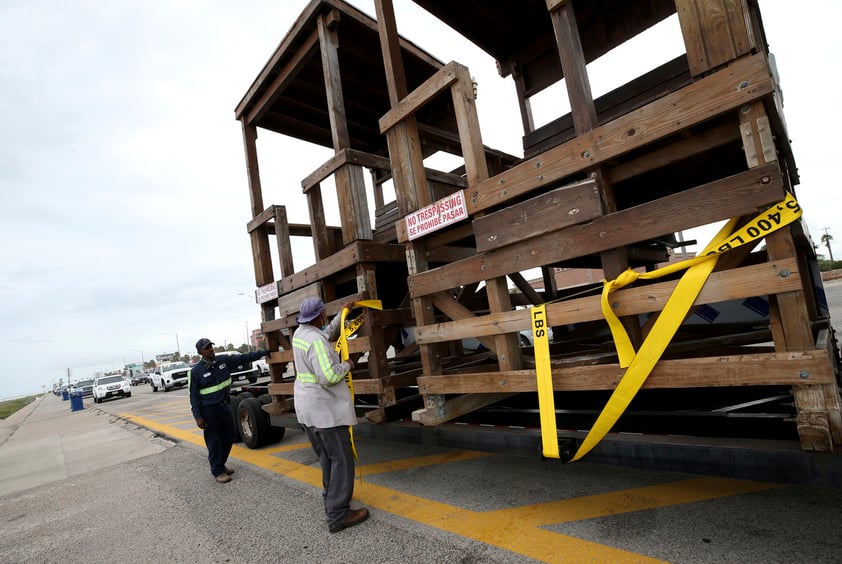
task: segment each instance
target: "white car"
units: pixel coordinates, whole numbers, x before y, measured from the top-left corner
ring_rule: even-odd
[[[96,378],[93,383],[92,394],[94,403],[100,403],[104,400],[114,397],[131,397],[131,383],[121,375],[109,375]]]
[[[190,371],[190,366],[184,362],[172,362],[165,363],[157,367],[151,376],[151,386],[154,393],[160,389],[166,392],[173,388],[187,385]]]

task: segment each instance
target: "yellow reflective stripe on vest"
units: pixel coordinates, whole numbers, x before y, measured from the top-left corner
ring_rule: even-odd
[[[231,385],[232,381],[230,377],[222,382],[213,386],[208,387],[199,389],[199,395],[205,395],[210,394],[224,389]]]
[[[336,373],[333,369],[331,360],[323,341],[317,340],[312,343],[313,347],[315,348],[316,354],[321,370],[325,377],[331,384],[335,384],[342,380],[343,376]]]
[[[293,338],[292,343],[293,347],[306,352],[309,348],[310,343],[308,341],[298,338]]]
[[[309,373],[299,373],[298,373],[295,378],[303,382],[310,383],[318,383],[316,375]]]

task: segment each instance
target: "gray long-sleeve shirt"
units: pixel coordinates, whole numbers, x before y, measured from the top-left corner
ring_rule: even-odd
[[[328,339],[338,337],[342,315],[336,315],[325,332],[309,324],[302,324],[296,329],[293,338],[294,361],[297,375],[294,385],[294,404],[298,421],[308,427],[325,428],[356,424],[357,420],[351,395],[344,377],[350,370],[350,362],[342,362]]]

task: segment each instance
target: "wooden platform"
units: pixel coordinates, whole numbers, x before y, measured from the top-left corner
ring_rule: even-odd
[[[377,423],[409,418],[425,427],[455,421],[536,425],[536,355],[521,333],[531,328],[529,307],[546,303],[551,334],[552,376],[558,428],[588,429],[623,374],[600,307],[599,286],[560,288],[556,274],[563,269],[599,269],[609,281],[630,268],[648,272],[677,259],[675,233],[733,218],[743,223],[795,191],[799,181],[756,0],[610,0],[597,10],[584,1],[532,0],[514,3],[415,1],[494,58],[519,95],[517,107],[497,109],[520,114],[523,157],[508,155],[484,145],[478,116],[470,71],[455,52],[446,65],[398,36],[402,18],[389,0],[376,0],[378,22],[339,0],[313,0],[302,13],[235,110],[244,132],[252,212],[249,225],[264,332],[271,355],[275,412],[288,408],[293,384],[275,369],[292,359],[288,340],[301,299],[316,294],[327,301],[329,315],[350,299],[381,299],[384,312],[369,312],[354,350],[370,352],[355,377],[360,414]],[[724,254],[646,383],[615,430],[708,437],[716,419],[716,436],[798,440],[805,450],[836,452],[842,447],[837,345],[825,308],[813,245],[798,222],[767,233],[763,241]],[[300,182],[310,213],[309,225],[289,225],[284,204],[263,203],[256,148],[257,128],[333,148],[335,155]],[[680,28],[687,52],[595,100],[591,93],[587,64],[670,16]],[[636,347],[641,345],[678,282],[676,276],[619,290],[610,299]],[[563,79],[571,111],[535,128],[529,99]],[[289,241],[294,235],[312,238],[316,263],[296,270]],[[327,226],[321,185],[329,178],[336,187],[342,225]],[[464,164],[446,172],[425,167],[424,159],[438,151],[460,156]],[[395,201],[384,198],[384,184],[393,183]]]

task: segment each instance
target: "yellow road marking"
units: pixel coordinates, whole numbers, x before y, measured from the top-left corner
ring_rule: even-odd
[[[511,519],[490,513],[476,512],[412,495],[386,487],[364,482],[355,487],[355,498],[371,507],[401,516],[425,525],[438,528],[455,534],[546,562],[554,562],[562,559],[573,561],[588,560],[620,562],[661,562],[656,559],[527,525],[523,525]],[[232,457],[305,483],[318,489],[322,487],[321,469],[276,457],[259,450],[252,450],[236,445],[232,449]],[[125,416],[135,423],[164,433],[184,441],[200,446],[204,446],[201,438],[183,430],[166,426],[138,416]]]
[[[490,453],[485,453],[473,451],[452,451],[444,453],[418,457],[409,458],[365,465],[361,467],[362,474],[367,475],[390,472],[425,466],[429,466],[459,461],[468,460],[481,457],[490,456]]]
[[[704,477],[596,495],[484,512],[471,511],[368,482],[357,483],[354,498],[370,507],[544,562],[572,561],[660,562],[649,557],[543,529],[545,525],[571,522],[766,490],[780,487],[776,484],[731,479]],[[310,448],[308,441],[283,446],[253,450],[236,445],[232,448],[232,457],[307,484],[319,490],[323,487],[321,471],[318,467],[302,464],[274,456],[278,453]],[[362,472],[367,475],[471,459],[490,454],[468,451],[455,451],[444,453],[362,466]],[[199,429],[185,430],[135,415],[124,414],[125,419],[204,448],[204,442]]]
[[[310,442],[304,441],[306,442],[294,443],[281,446],[271,447],[264,447],[261,451],[267,454],[273,454],[311,448]]]
[[[589,496],[505,509],[490,512],[499,516],[533,526],[538,526],[584,520],[662,507],[689,503],[777,488],[776,484],[733,479],[704,477]]]

